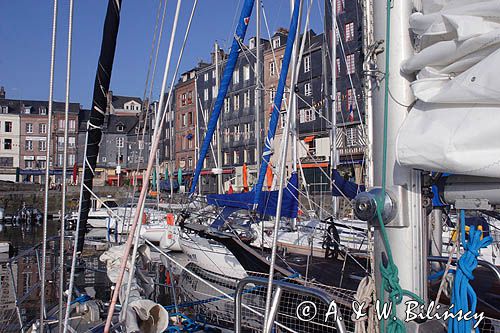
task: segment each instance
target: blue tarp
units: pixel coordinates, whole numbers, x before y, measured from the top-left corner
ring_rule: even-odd
[[[207,195],[207,203],[213,205],[220,207],[239,208],[237,209],[251,210],[253,207],[255,191],[252,191],[244,193],[222,194],[215,194]],[[283,198],[281,212],[281,216],[291,218],[296,218],[298,210],[298,177],[296,173],[294,173],[289,180],[287,187],[283,191]],[[268,191],[261,193],[257,211],[261,216],[275,216],[276,214],[278,197],[278,191]]]
[[[159,182],[160,191],[170,191],[170,181],[168,180],[163,180]],[[177,181],[174,180],[172,183],[174,191],[175,190],[177,190],[179,186]]]
[[[347,180],[334,168],[332,177],[334,182],[332,189],[332,196],[344,196],[350,199],[354,199],[359,192],[364,192],[366,189],[364,185],[359,185],[353,182]]]

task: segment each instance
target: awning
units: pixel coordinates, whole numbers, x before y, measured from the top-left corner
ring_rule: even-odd
[[[315,136],[308,136],[304,138],[304,142],[307,143],[312,142],[314,140]]]

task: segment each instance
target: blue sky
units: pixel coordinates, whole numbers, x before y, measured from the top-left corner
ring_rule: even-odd
[[[36,99],[47,100],[49,75],[53,0],[23,0],[9,1],[1,0],[0,8],[0,85],[5,87],[9,99]],[[111,84],[111,89],[116,94],[142,97],[144,89],[155,21],[159,0],[123,0],[120,27]],[[88,109],[91,104],[93,85],[101,40],[102,28],[107,4],[107,0],[75,0],[74,12],[71,93],[71,101],[78,102]],[[181,65],[181,72],[195,66],[201,60],[208,61],[215,40],[227,51],[235,26],[235,17],[239,16],[239,11],[243,0],[199,0],[186,49]],[[59,0],[54,99],[64,101],[69,0]],[[168,0],[164,31],[158,62],[153,98],[158,97],[176,4],[178,0]],[[265,10],[271,34],[279,27],[289,25],[290,0],[263,0]],[[173,70],[194,0],[183,0],[171,69]],[[315,0],[311,13],[311,28],[318,33],[322,31],[322,0]],[[255,15],[253,15],[247,34],[247,38],[255,35]],[[263,38],[268,38],[264,22],[261,29]]]

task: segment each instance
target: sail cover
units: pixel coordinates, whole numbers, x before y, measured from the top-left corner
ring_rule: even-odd
[[[425,170],[480,176],[500,177],[500,131],[497,126],[500,122],[500,43],[500,8],[497,1],[485,0],[428,0],[417,5],[417,11],[410,17],[410,26],[416,37],[416,54],[402,63],[402,73],[417,75],[411,86],[417,101],[411,109],[399,132],[396,145],[398,162],[403,165]]]
[[[207,195],[207,204],[214,205],[220,207],[236,208],[248,210],[252,210],[254,201],[255,191],[250,191],[250,192],[227,194],[213,194]],[[287,187],[283,191],[283,199],[281,209],[281,216],[291,218],[296,218],[298,210],[298,177],[296,173],[293,173],[288,182]],[[265,191],[260,197],[257,212],[263,216],[275,216],[276,214],[278,197],[278,191]]]
[[[333,171],[333,181],[334,181],[333,185],[332,194],[334,196],[344,196],[350,199],[354,199],[359,192],[363,192],[366,190],[364,185],[359,185],[353,182],[346,180],[335,168]]]

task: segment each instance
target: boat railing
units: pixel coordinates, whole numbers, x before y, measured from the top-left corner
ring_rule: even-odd
[[[271,332],[274,321],[283,324],[283,329],[293,332],[302,332],[319,330],[325,332],[333,331],[342,333],[347,332],[343,317],[348,319],[349,315],[345,311],[346,302],[319,288],[296,283],[294,281],[280,280],[273,281],[274,295],[270,311],[269,320],[270,324],[264,327],[264,332]],[[258,293],[265,295],[267,288],[268,279],[264,277],[253,276],[249,276],[240,280],[237,285],[235,293],[234,307],[235,319],[235,333],[242,333],[243,321],[242,317],[248,317],[249,313],[243,313],[242,304],[245,297],[255,298]],[[262,310],[262,304],[255,306],[255,310]]]

